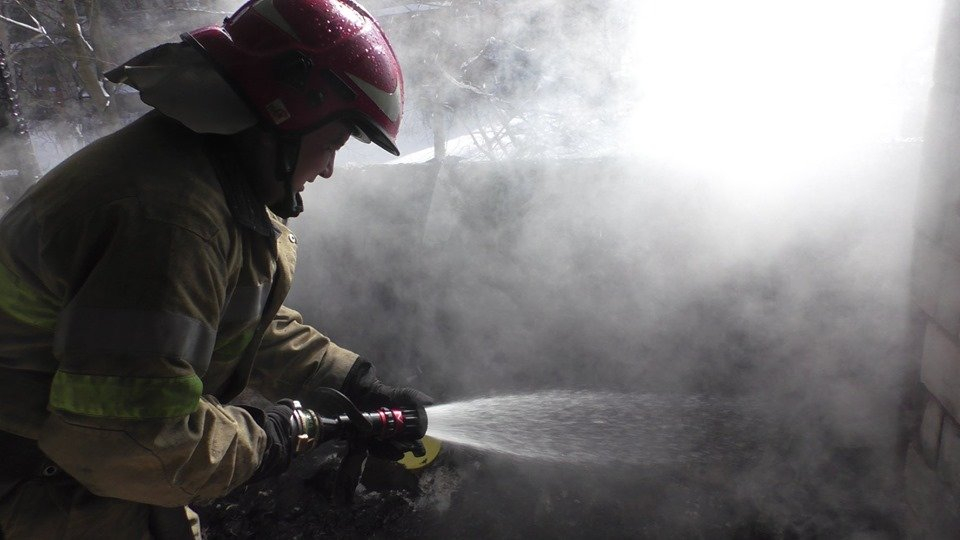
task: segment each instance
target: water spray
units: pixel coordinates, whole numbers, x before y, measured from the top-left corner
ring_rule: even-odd
[[[305,409],[295,402],[293,420],[297,437],[296,452],[304,452],[325,441],[346,441],[348,449],[337,475],[335,493],[339,501],[349,501],[358,482],[370,445],[382,442],[415,443],[425,436],[458,446],[519,458],[561,463],[650,465],[748,457],[753,453],[752,434],[756,432],[759,418],[754,407],[743,401],[692,395],[633,394],[559,390],[482,398],[425,407],[383,408],[372,411],[361,411],[344,395],[332,389],[322,389],[320,412]]]
[[[603,392],[553,390],[523,394],[488,397],[427,407],[425,411],[431,419],[428,435],[444,442],[508,456],[554,462],[645,465],[716,460],[720,458],[748,456],[753,449],[752,438],[760,420],[755,408],[745,401],[696,395],[634,394]]]

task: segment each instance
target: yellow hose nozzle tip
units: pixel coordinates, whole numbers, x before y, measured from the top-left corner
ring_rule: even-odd
[[[426,452],[424,456],[418,457],[414,456],[412,452],[406,452],[399,463],[409,470],[413,470],[425,467],[435,460],[441,449],[441,442],[437,439],[428,436],[424,436],[421,440]]]

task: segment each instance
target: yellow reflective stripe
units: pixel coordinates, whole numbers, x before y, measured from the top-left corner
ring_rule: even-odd
[[[216,337],[215,331],[197,319],[184,315],[159,311],[84,307],[72,305],[65,309],[56,328],[54,339],[54,352],[65,359],[61,367],[68,369],[74,368],[69,362],[72,355],[63,353],[116,353],[143,356],[159,356],[182,359],[188,362],[197,373],[203,374],[207,370]]]
[[[53,379],[50,394],[49,405],[53,409],[87,416],[132,419],[169,418],[185,416],[192,413],[198,408],[203,386],[201,380],[195,375],[171,378],[147,378],[85,375],[57,371]]]
[[[36,293],[24,284],[22,280],[0,262],[0,311],[20,322],[32,326],[52,331],[56,325],[59,307],[53,299],[44,295]]]

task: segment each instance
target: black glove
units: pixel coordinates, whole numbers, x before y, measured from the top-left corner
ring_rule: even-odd
[[[293,429],[290,418],[293,414],[293,409],[282,402],[263,409],[256,408],[251,406],[242,406],[264,430],[267,436],[267,445],[259,467],[247,483],[254,483],[272,477],[280,475],[287,470],[293,458],[294,452]]]
[[[395,387],[384,384],[376,377],[375,370],[371,363],[360,357],[348,373],[343,386],[343,392],[356,406],[360,411],[371,412],[383,407],[393,408],[414,407],[419,406],[426,407],[434,403],[433,398],[415,389],[408,387]],[[411,451],[418,457],[426,454],[422,444],[419,440],[402,440],[392,439],[388,441],[371,441],[369,448],[371,456],[394,461],[401,459],[406,451]]]

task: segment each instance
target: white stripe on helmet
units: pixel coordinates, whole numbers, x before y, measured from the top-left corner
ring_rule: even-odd
[[[392,122],[396,122],[399,118],[402,111],[402,106],[400,100],[400,95],[398,91],[399,82],[392,92],[387,92],[360,78],[348,72],[347,75],[378,107]]]

